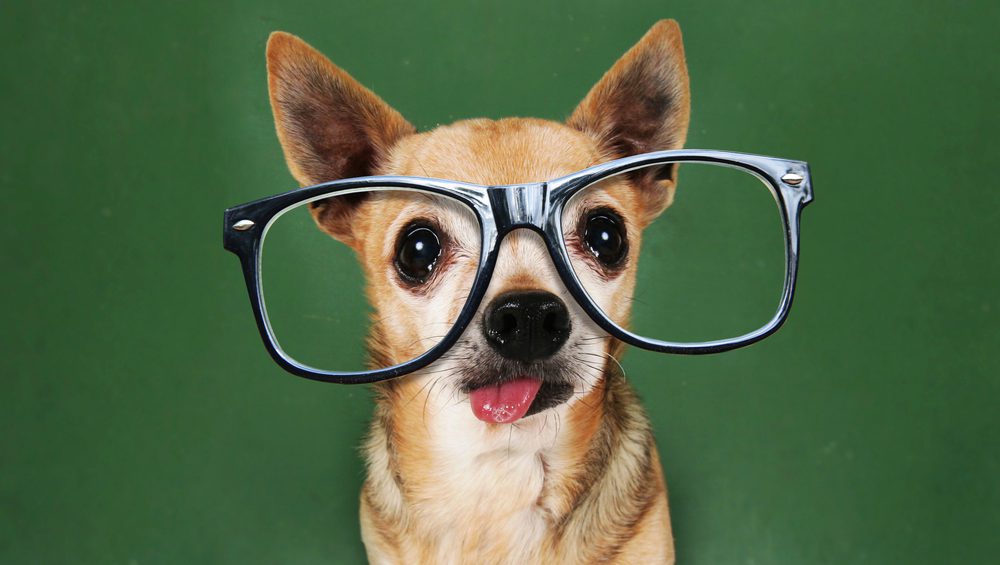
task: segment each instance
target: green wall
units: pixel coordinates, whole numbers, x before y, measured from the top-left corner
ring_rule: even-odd
[[[424,129],[465,117],[523,115],[562,119],[615,59],[658,18],[676,17],[684,30],[694,98],[689,147],[730,149],[804,159],[811,162],[817,199],[804,213],[799,295],[785,329],[755,347],[716,356],[678,357],[631,351],[625,364],[654,421],[668,481],[680,563],[994,563],[1000,550],[1000,361],[998,130],[1000,83],[996,2],[771,2],[471,3],[393,6],[382,2],[32,2],[0,2],[0,290],[3,296],[0,354],[0,563],[351,563],[364,561],[355,513],[363,469],[356,451],[371,407],[368,390],[313,383],[285,374],[268,358],[256,333],[236,259],[220,247],[222,209],[292,187],[275,137],[266,95],[263,53],[269,31],[286,29],[313,43]]]

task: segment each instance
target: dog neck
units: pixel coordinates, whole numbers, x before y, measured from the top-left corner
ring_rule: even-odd
[[[619,516],[600,516],[600,528],[626,530],[652,505],[657,493],[662,493],[662,481],[649,424],[631,389],[620,374],[606,371],[600,383],[584,396],[510,425],[487,425],[472,418],[467,404],[454,398],[437,400],[428,376],[414,376],[379,385],[375,416],[366,448],[369,474],[361,502],[369,511],[366,536],[373,533],[421,540],[430,561],[447,561],[456,549],[468,556],[470,546],[479,548],[483,556],[520,549],[535,552],[509,562],[535,561],[541,548],[570,547],[579,555],[597,555],[603,550],[589,546],[587,531],[596,525],[598,508],[611,509]]]

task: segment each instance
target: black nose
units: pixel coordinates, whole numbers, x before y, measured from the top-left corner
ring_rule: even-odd
[[[563,302],[556,295],[543,291],[519,291],[504,294],[496,297],[486,310],[484,322],[484,331],[487,341],[493,349],[506,358],[529,362],[548,357],[555,353],[565,342],[570,334],[571,326],[568,312]]]

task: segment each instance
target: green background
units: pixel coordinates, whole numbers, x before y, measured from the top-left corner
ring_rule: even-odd
[[[263,53],[268,32],[282,28],[310,41],[424,129],[464,117],[522,115],[562,119],[608,67],[659,17],[676,17],[684,30],[694,98],[689,147],[730,149],[805,159],[812,165],[817,200],[804,213],[799,295],[786,328],[755,347],[720,355],[693,358],[629,352],[626,366],[654,421],[669,484],[679,559],[683,563],[993,563],[1000,552],[1000,367],[997,155],[1000,3],[796,2],[447,3],[394,5],[377,2],[182,2],[54,3],[0,2],[0,209],[2,320],[0,327],[0,563],[292,563],[364,561],[355,512],[363,468],[356,451],[371,407],[367,389],[317,384],[285,374],[268,358],[256,334],[236,259],[221,248],[222,208],[291,188],[267,107]]]

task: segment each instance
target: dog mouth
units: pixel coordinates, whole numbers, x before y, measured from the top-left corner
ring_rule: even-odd
[[[573,388],[570,383],[563,381],[552,381],[524,375],[508,379],[497,379],[496,382],[484,383],[479,382],[466,384],[463,388],[468,395],[473,415],[481,421],[492,424],[509,424],[561,404],[570,398]]]

